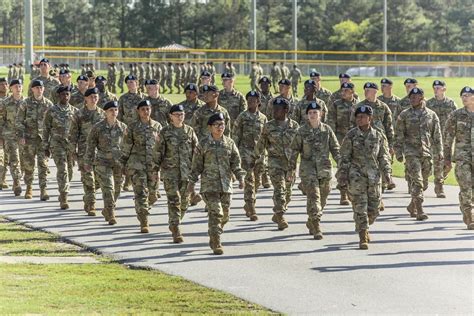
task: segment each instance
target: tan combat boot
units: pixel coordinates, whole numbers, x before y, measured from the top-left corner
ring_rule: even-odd
[[[348,197],[347,190],[345,189],[341,189],[340,192],[340,205],[350,205],[350,202]]]
[[[101,213],[103,216],[106,222],[109,222],[110,216],[110,214],[109,209],[108,211],[105,207],[101,212]]]
[[[202,201],[202,198],[200,194],[198,193],[192,193],[190,200],[190,205],[193,206],[197,205],[198,203]]]
[[[258,219],[258,217],[256,213],[255,206],[255,205],[250,203],[246,203],[244,206],[244,209],[246,213],[246,216],[252,221],[257,221]]]
[[[14,180],[13,187],[14,195],[16,196],[20,196],[22,192],[22,190],[19,180]]]
[[[220,242],[220,235],[216,234],[210,236],[210,243],[209,241],[210,247],[215,255],[221,255],[225,252],[223,252],[223,248]]]
[[[309,232],[310,235],[314,235],[314,230],[313,225],[310,219],[308,218],[306,222],[306,227],[308,228]]]
[[[268,175],[265,171],[262,175],[262,186],[265,188],[269,188],[271,187],[271,183],[269,179]]]
[[[443,184],[439,182],[435,182],[435,186],[434,190],[437,197],[438,198],[446,198],[446,196],[444,192]]]
[[[69,209],[68,198],[68,194],[65,192],[61,192],[60,195],[59,200],[60,204],[60,208],[64,210],[67,209]]]
[[[25,199],[32,199],[33,194],[32,189],[32,185],[27,185],[26,191],[25,194]]]
[[[360,238],[359,245],[359,249],[367,250],[368,248],[368,230],[364,229],[359,232],[359,240]]]
[[[318,220],[312,220],[313,232],[313,236],[315,240],[319,240],[323,239],[323,234],[320,228],[320,221]]]
[[[139,216],[140,226],[140,232],[143,233],[149,233],[149,227],[147,215],[141,215]]]
[[[221,226],[222,228],[228,223],[229,219],[229,210],[223,210],[223,217],[221,221]]]
[[[174,244],[175,243],[182,243],[184,240],[182,235],[180,231],[179,225],[170,225],[169,228],[170,232],[171,231]]]
[[[150,206],[154,205],[158,199],[158,197],[156,193],[157,192],[150,192],[148,197],[148,201],[149,205]]]
[[[41,188],[40,189],[40,200],[43,201],[47,201],[49,200],[49,196],[45,187]]]
[[[468,211],[468,212],[463,213],[463,219],[466,225],[468,230],[474,230],[474,224],[472,211]]]
[[[416,220],[420,221],[427,220],[428,218],[427,214],[424,213],[423,209],[422,202],[418,200],[416,200],[415,203],[416,210],[417,212],[416,216]]]
[[[88,216],[96,216],[96,212],[95,203],[91,203],[90,206],[89,204],[86,211]]]
[[[410,203],[407,207],[407,211],[409,212],[411,218],[412,217],[416,217],[416,213],[417,213],[415,204],[413,200],[413,198]]]
[[[279,230],[283,230],[287,228],[288,228],[288,224],[286,220],[283,215],[283,213],[274,213],[273,218],[272,216],[272,221],[278,224],[278,228]]]

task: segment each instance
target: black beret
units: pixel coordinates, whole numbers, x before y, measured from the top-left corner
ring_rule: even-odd
[[[275,106],[282,106],[286,108],[289,108],[289,104],[288,100],[287,100],[284,98],[278,97],[274,99],[273,104]]]
[[[232,79],[234,77],[233,73],[226,72],[222,74],[221,77],[223,79]]]
[[[95,83],[106,81],[107,81],[107,78],[101,75],[97,76],[95,79]]]
[[[350,79],[351,77],[352,76],[346,73],[340,73],[339,76],[340,80],[341,78]]]
[[[392,85],[393,83],[393,81],[387,78],[383,78],[382,80],[381,78],[381,84],[388,84]]]
[[[320,105],[316,102],[312,102],[310,103],[309,103],[306,109],[306,113],[307,115],[310,110],[319,110],[321,111],[322,109]]]
[[[365,105],[363,105],[359,107],[355,110],[355,116],[357,116],[357,114],[362,114],[360,113],[366,114],[372,116],[373,114],[373,110],[371,106]]]
[[[211,125],[215,123],[213,122],[220,121],[224,121],[225,119],[225,118],[223,114],[224,113],[218,112],[209,117],[207,124],[207,125]]]
[[[311,71],[309,75],[312,79],[312,77],[320,77],[321,75],[319,72],[313,71],[312,72]]]
[[[103,110],[105,111],[111,108],[118,108],[119,105],[117,101],[109,101],[104,105]]]
[[[174,105],[170,107],[169,113],[171,114],[175,112],[184,112],[184,106],[181,104],[177,104],[179,105]]]
[[[96,88],[89,88],[91,89],[87,89],[84,94],[85,97],[87,97],[93,94],[99,94],[99,90]]]
[[[436,86],[441,86],[445,87],[446,85],[447,84],[443,81],[439,80],[435,80],[432,85],[433,87]]]
[[[378,90],[378,85],[376,83],[370,82],[368,82],[364,84],[363,88],[366,89],[374,89]]]
[[[212,85],[203,85],[202,87],[202,91],[205,92],[212,91],[216,92],[219,91],[217,87],[218,86]]]
[[[39,87],[37,86],[44,87],[44,84],[42,80],[33,80],[31,84],[32,89],[34,87]]]
[[[420,95],[424,95],[424,91],[420,88],[416,88],[416,87],[412,89],[411,90],[408,95],[410,96],[416,94]]]
[[[147,106],[151,106],[151,104],[149,100],[144,100],[140,101],[137,105],[137,109],[141,108],[139,107]]]
[[[69,74],[71,72],[69,70],[65,69],[61,69],[59,72],[60,76],[61,75]]]
[[[291,86],[291,83],[289,79],[282,79],[277,83],[280,85],[284,85]]]
[[[258,82],[259,84],[263,83],[267,83],[271,85],[271,83],[270,79],[266,76],[262,76],[259,80]]]
[[[211,73],[210,72],[205,70],[206,71],[201,72],[200,77],[211,77]]]
[[[304,85],[310,84],[311,85],[316,86],[316,82],[315,81],[310,79],[311,80],[306,80],[304,83]]]
[[[11,86],[19,84],[22,85],[23,83],[21,79],[15,79],[11,80],[9,85]]]
[[[137,80],[137,78],[133,75],[129,75],[125,77],[125,83],[126,83],[130,80]]]
[[[40,63],[48,63],[49,64],[50,63],[48,59],[44,58],[40,60]]]
[[[184,91],[193,91],[198,92],[198,88],[196,84],[192,83],[188,83],[185,88]]]
[[[466,86],[463,88],[462,89],[460,93],[460,96],[462,96],[462,94],[467,93],[472,93],[470,94],[474,93],[474,92],[473,88],[469,87],[470,86]]]
[[[157,85],[158,83],[159,82],[155,79],[148,79],[147,81],[146,79],[144,84],[147,85]]]
[[[404,85],[407,84],[417,84],[418,82],[416,79],[412,78],[407,78],[406,80],[405,78]]]
[[[246,95],[246,99],[250,97],[255,97],[260,98],[260,93],[257,91],[251,90],[253,91],[249,91]]]
[[[80,80],[84,81],[88,81],[88,78],[86,76],[82,75],[80,75],[79,77],[78,75],[77,81],[81,81]]]
[[[349,82],[345,82],[347,83],[342,83],[341,85],[341,89],[347,88],[350,89],[354,89],[354,84]]]
[[[4,77],[0,77],[0,82],[7,82],[7,79]]]
[[[71,92],[72,88],[69,86],[59,86],[56,91],[57,93],[58,94],[59,94],[66,91],[67,92]]]

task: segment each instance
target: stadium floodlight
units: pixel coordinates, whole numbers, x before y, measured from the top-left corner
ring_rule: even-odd
[[[24,55],[24,63],[26,71],[30,72],[30,66],[33,62],[33,30],[32,7],[32,0],[24,0],[25,25],[25,38],[24,42],[25,46]]]

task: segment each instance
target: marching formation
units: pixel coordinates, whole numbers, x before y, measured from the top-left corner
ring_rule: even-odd
[[[401,99],[392,94],[393,81],[385,77],[379,83],[364,83],[364,97],[358,97],[349,74],[340,74],[340,89],[332,93],[323,87],[321,74],[313,70],[304,84],[303,98],[297,98],[297,87],[302,78],[301,72],[295,65],[291,71],[286,66],[274,64],[269,77],[265,76],[259,63],[252,63],[250,75],[251,91],[244,95],[235,89],[235,67],[227,62],[221,76],[223,89],[219,90],[215,84],[216,69],[212,63],[201,65],[168,64],[131,66],[127,75],[122,64],[110,64],[108,78],[95,75],[95,70],[85,64],[74,85],[68,66],[63,64],[58,71],[59,80],[51,73],[52,67],[47,59],[42,59],[36,76],[32,78],[25,98],[22,78],[0,78],[0,185],[2,190],[8,189],[5,179],[8,169],[12,178],[14,196],[22,196],[22,177],[25,185],[24,199],[32,199],[34,171],[36,164],[41,200],[48,201],[48,159],[55,160],[60,209],[69,209],[68,194],[74,166],[79,168],[83,187],[84,211],[90,216],[96,216],[96,191],[101,190],[103,203],[102,216],[111,225],[118,223],[115,210],[122,191],[133,190],[135,209],[142,234],[150,231],[149,214],[153,204],[160,198],[159,185],[163,185],[168,203],[169,229],[175,244],[185,241],[180,226],[188,209],[203,200],[208,217],[209,244],[214,254],[223,254],[221,235],[229,218],[234,182],[244,193],[243,211],[251,221],[257,221],[258,187],[273,188],[273,220],[280,231],[289,227],[285,215],[291,208],[292,186],[300,179],[298,187],[307,198],[308,232],[318,241],[324,236],[321,220],[334,175],[337,181],[341,205],[352,205],[355,229],[359,236],[359,249],[368,249],[370,238],[369,229],[385,206],[382,200],[382,191],[395,189],[391,166],[394,159],[405,164],[405,176],[411,197],[407,212],[418,221],[428,220],[428,215],[423,207],[423,193],[428,187],[428,178],[433,172],[436,197],[445,198],[443,183],[454,162],[456,178],[460,186],[459,200],[464,222],[469,230],[474,230],[472,207],[474,199],[474,91],[468,85],[460,91],[463,107],[459,108],[446,94],[446,84],[440,80],[433,81],[434,98],[426,100],[424,91],[413,77],[405,80],[406,96]],[[160,93],[184,90],[184,101],[174,105]],[[123,94],[116,98],[116,83]]]

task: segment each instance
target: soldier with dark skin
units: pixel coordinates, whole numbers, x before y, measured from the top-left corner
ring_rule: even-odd
[[[320,73],[315,71],[311,71],[313,72],[310,72],[310,79],[314,81],[315,83],[315,97],[324,101],[327,107],[330,98],[332,94],[331,91],[325,88],[321,85],[321,77],[322,77]]]
[[[98,89],[99,93],[98,95],[99,99],[97,105],[98,107],[102,109],[105,104],[110,101],[116,101],[118,100],[115,94],[114,94],[108,90],[107,85],[108,81],[106,77],[100,75],[95,78],[95,87]]]

